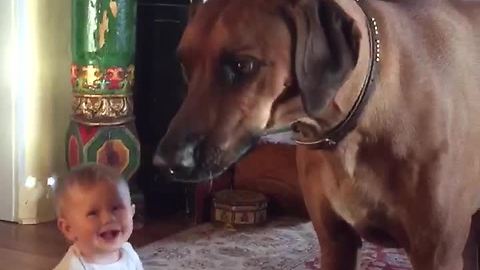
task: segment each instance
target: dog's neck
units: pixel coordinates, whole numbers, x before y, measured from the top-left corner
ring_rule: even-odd
[[[329,120],[334,119],[334,125],[330,124],[326,129],[322,126],[318,125],[320,119],[302,119],[292,125],[293,131],[302,130],[301,134],[297,134],[297,144],[310,146],[316,148],[326,149],[333,148],[356,126],[358,119],[364,108],[374,87],[373,81],[378,63],[380,60],[380,42],[378,28],[376,20],[367,6],[366,0],[356,0],[358,5],[352,5],[352,1],[346,0],[337,0],[337,2],[356,22],[359,27],[361,35],[358,60],[348,79],[337,92],[330,105],[322,115]]]

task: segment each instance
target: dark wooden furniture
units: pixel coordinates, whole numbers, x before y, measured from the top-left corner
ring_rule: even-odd
[[[243,189],[260,192],[266,195],[269,201],[268,215],[288,215],[302,217],[308,217],[297,179],[297,173],[295,155],[295,146],[291,145],[271,144],[261,144],[246,156],[244,157],[219,179],[211,184],[207,182],[196,186],[195,201],[195,210],[194,221],[198,223],[209,220],[211,207],[211,199],[214,193],[225,188]]]
[[[139,0],[137,16],[136,69],[136,80],[134,92],[134,99],[137,131],[141,146],[141,164],[136,176],[138,184],[145,197],[146,214],[151,217],[169,215],[185,209],[185,188],[183,184],[168,181],[152,164],[154,152],[160,139],[164,134],[170,121],[181,104],[185,89],[180,67],[175,51],[187,21],[189,0]]]
[[[269,214],[284,214],[305,217],[307,216],[306,210],[300,188],[297,179],[297,172],[295,152],[295,145],[269,144],[261,144],[253,151],[239,162],[235,167],[235,172],[233,180],[235,189],[245,189],[260,192],[266,195],[269,200]]]

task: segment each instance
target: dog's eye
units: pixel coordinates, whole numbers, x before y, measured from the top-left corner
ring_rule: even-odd
[[[234,65],[235,65],[234,68],[237,74],[249,74],[253,72],[255,68],[255,64],[256,64],[254,60],[249,59],[247,60],[240,60],[235,62]]]
[[[259,61],[252,57],[232,57],[227,59],[223,65],[222,71],[223,77],[228,84],[236,84],[241,83],[251,78],[257,73],[260,66]]]

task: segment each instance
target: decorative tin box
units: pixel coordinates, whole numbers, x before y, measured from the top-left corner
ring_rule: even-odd
[[[243,190],[224,190],[219,192],[215,193],[213,201],[212,220],[216,223],[224,224],[227,227],[233,228],[251,225],[258,225],[263,223],[266,221],[267,213],[267,199],[263,194],[255,192]]]

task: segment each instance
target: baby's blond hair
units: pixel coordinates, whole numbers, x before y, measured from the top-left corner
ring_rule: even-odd
[[[120,185],[126,187],[126,192],[129,198],[128,184],[122,175],[116,170],[114,168],[99,164],[93,163],[86,163],[73,168],[63,177],[59,178],[54,187],[54,203],[57,216],[60,216],[62,212],[63,200],[69,189],[74,185],[87,186],[93,186],[104,181],[109,181],[116,182]]]

